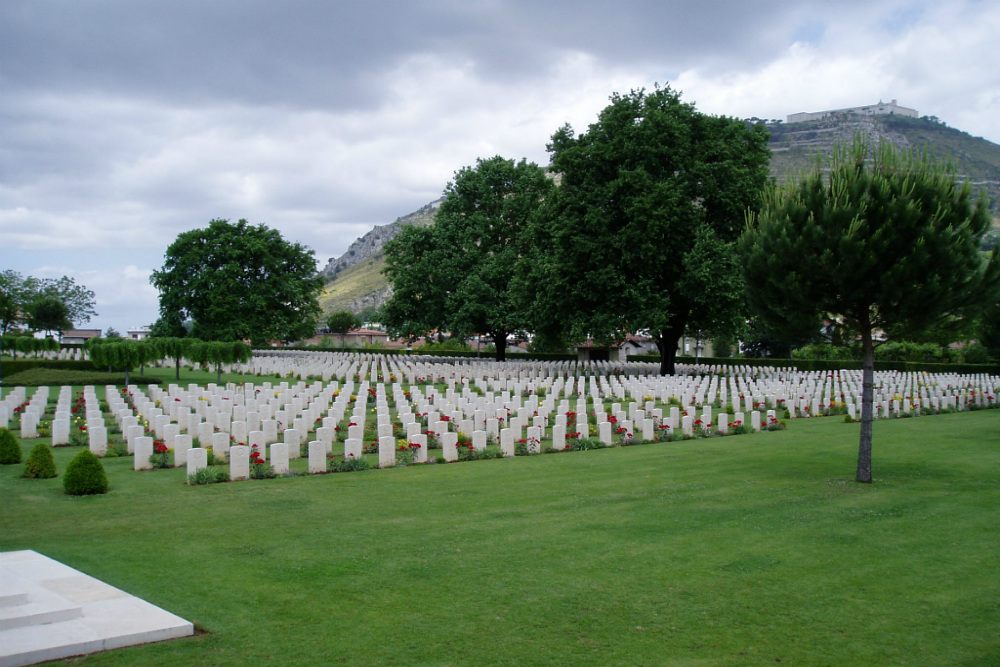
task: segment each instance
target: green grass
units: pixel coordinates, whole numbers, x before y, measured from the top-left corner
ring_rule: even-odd
[[[107,459],[110,494],[79,498],[62,495],[61,480],[22,480],[19,465],[0,468],[0,550],[35,549],[195,622],[205,633],[186,639],[97,654],[72,665],[762,665],[977,665],[1000,664],[1000,466],[996,447],[1000,410],[885,421],[875,424],[874,485],[853,483],[858,428],[837,418],[797,420],[784,432],[522,458],[189,487],[181,469],[134,473],[131,458]],[[56,449],[59,475],[77,448]]]

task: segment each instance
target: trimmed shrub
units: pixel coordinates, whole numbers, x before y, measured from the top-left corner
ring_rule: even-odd
[[[108,480],[102,463],[99,458],[87,448],[78,453],[67,465],[63,480],[65,492],[70,495],[85,495],[106,493],[108,488]]]
[[[55,463],[52,451],[48,445],[44,443],[38,443],[33,448],[25,464],[23,477],[37,479],[53,478],[57,476]]]
[[[14,464],[22,462],[22,454],[19,442],[15,436],[6,428],[0,428],[0,464]]]

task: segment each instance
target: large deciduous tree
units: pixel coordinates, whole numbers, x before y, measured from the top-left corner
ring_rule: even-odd
[[[568,125],[555,132],[549,145],[552,168],[562,178],[550,214],[548,240],[539,241],[552,250],[539,260],[537,287],[546,291],[542,302],[559,306],[537,309],[560,317],[574,340],[589,336],[600,342],[621,341],[628,332],[649,331],[661,353],[660,373],[673,374],[677,344],[687,328],[713,333],[734,332],[743,322],[741,282],[733,245],[741,230],[747,208],[757,207],[768,180],[769,153],[765,128],[735,119],[701,114],[667,86],[650,92],[638,91],[615,96],[585,133],[577,135]]]
[[[495,343],[497,360],[505,360],[508,336],[525,328],[524,312],[512,289],[516,268],[526,255],[529,225],[553,186],[541,167],[523,160],[517,162],[497,156],[478,160],[476,166],[460,169],[445,190],[445,197],[430,227],[408,227],[386,245],[387,264],[385,272],[393,286],[393,295],[384,308],[385,322],[395,334],[413,338],[434,329],[445,330],[460,336],[476,333],[487,334]]]
[[[877,146],[858,136],[851,145],[837,148],[829,164],[829,175],[819,159],[811,172],[769,194],[759,215],[751,215],[740,245],[750,304],[768,325],[788,331],[809,331],[821,313],[841,316],[860,339],[863,352],[863,397],[857,475],[858,482],[871,482],[874,347],[876,334],[904,338],[953,318],[966,317],[991,297],[994,303],[1000,279],[1000,263],[995,252],[987,263],[978,252],[979,241],[991,222],[984,199],[974,202],[970,185],[958,183],[953,168],[936,165],[925,155],[897,152],[888,142]]]
[[[212,220],[207,228],[182,233],[167,249],[164,267],[151,275],[151,282],[160,292],[160,316],[168,322],[194,321],[192,335],[201,339],[230,341],[247,339],[257,346],[272,340],[296,340],[313,335],[320,312],[317,295],[323,281],[317,275],[313,251],[299,244],[285,241],[279,232],[262,225],[253,226],[243,219],[233,225],[226,220]]]

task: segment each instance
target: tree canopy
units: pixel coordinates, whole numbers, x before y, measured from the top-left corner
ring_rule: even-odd
[[[13,270],[0,271],[0,335],[22,325],[35,331],[58,331],[88,322],[96,313],[94,292],[76,284],[74,280],[66,276],[56,279],[40,279],[29,276],[25,277]]]
[[[194,320],[192,335],[204,340],[232,341],[246,339],[259,346],[273,340],[296,340],[313,335],[320,312],[317,296],[323,282],[317,275],[313,251],[299,244],[285,241],[279,232],[262,225],[254,226],[242,219],[235,224],[219,219],[210,222],[207,228],[184,232],[167,248],[163,269],[153,272],[151,282],[160,292],[160,317],[172,325],[178,325],[188,319]]]
[[[673,373],[677,344],[687,328],[716,334],[736,331],[743,321],[741,280],[733,243],[742,228],[745,209],[758,206],[768,180],[769,153],[765,128],[738,120],[701,114],[667,86],[650,92],[634,91],[626,95],[615,94],[586,133],[576,135],[569,125],[555,132],[549,145],[552,168],[561,178],[543,227],[536,232],[535,246],[549,250],[538,257],[533,269],[534,285],[542,294],[533,316],[539,328],[554,328],[556,317],[573,339],[591,337],[600,342],[620,341],[630,332],[649,331],[661,351],[661,373]]]
[[[434,329],[449,331],[454,335],[487,334],[494,340],[497,361],[505,359],[508,336],[525,327],[524,311],[512,288],[517,267],[528,253],[529,225],[554,186],[541,167],[522,159],[518,162],[497,156],[478,160],[476,166],[460,169],[445,190],[445,197],[430,227],[407,227],[386,245],[386,273],[393,287],[393,294],[384,307],[385,322],[394,334],[414,338]]]
[[[767,326],[802,333],[814,331],[821,316],[840,316],[860,338],[863,352],[863,397],[857,481],[871,482],[871,465],[874,338],[877,331],[892,339],[934,327],[949,319],[969,317],[983,303],[996,303],[1000,271],[996,250],[986,263],[977,249],[990,220],[984,199],[974,202],[969,183],[959,184],[954,169],[937,165],[926,155],[902,154],[885,142],[876,147],[860,136],[851,145],[838,148],[830,162],[828,175],[819,159],[811,172],[769,194],[759,215],[751,215],[740,243],[749,301]]]

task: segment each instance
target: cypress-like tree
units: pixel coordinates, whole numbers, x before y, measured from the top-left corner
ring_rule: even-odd
[[[901,337],[935,326],[951,317],[966,317],[1000,289],[1000,262],[995,251],[988,262],[978,252],[979,241],[991,222],[984,199],[974,200],[969,183],[960,184],[953,167],[935,164],[927,154],[901,153],[886,142],[877,146],[858,136],[852,144],[835,149],[827,174],[820,158],[811,171],[769,194],[759,215],[749,215],[747,228],[739,243],[750,304],[769,327],[786,331],[817,331],[820,314],[840,315],[859,334],[863,352],[863,398],[857,474],[858,482],[871,482],[874,348],[877,334],[882,339]]]

